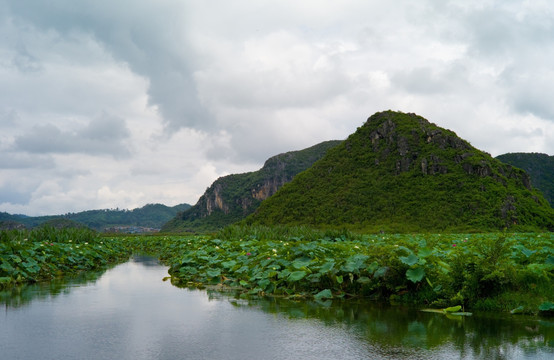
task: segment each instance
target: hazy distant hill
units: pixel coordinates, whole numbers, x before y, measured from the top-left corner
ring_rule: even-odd
[[[274,156],[267,160],[262,168],[256,171],[242,174],[233,174],[219,178],[209,187],[194,206],[178,215],[162,227],[162,231],[174,232],[179,231],[208,231],[215,230],[243,219],[257,208],[261,202],[271,196],[284,184],[292,180],[295,175],[308,168],[331,148],[338,145],[342,141],[327,141],[303,150],[284,153]]]
[[[503,162],[525,170],[530,176],[532,185],[541,191],[553,208],[554,206],[554,156],[550,156],[546,154],[536,153],[508,153],[495,157]]]
[[[9,221],[23,224],[27,227],[34,227],[55,219],[68,219],[87,226],[93,229],[101,231],[108,227],[117,226],[137,226],[155,228],[159,228],[179,212],[190,208],[190,204],[181,204],[171,207],[160,204],[147,204],[145,206],[131,210],[108,209],[100,210],[91,210],[75,213],[70,213],[63,215],[59,215],[30,217],[23,215],[12,215],[5,213],[0,213],[0,221]],[[12,227],[14,223],[10,223]]]
[[[328,151],[326,155],[307,170],[299,174],[259,207],[245,222],[252,224],[286,224],[356,228],[375,231],[481,231],[502,229],[506,227],[513,229],[554,229],[554,211],[539,191],[532,189],[529,175],[522,170],[506,164],[475,148],[451,131],[441,128],[414,114],[386,111],[371,116],[364,125],[342,143]]]

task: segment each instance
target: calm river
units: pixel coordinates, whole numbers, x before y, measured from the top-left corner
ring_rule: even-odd
[[[475,314],[471,317],[448,318],[442,314],[428,313],[397,306],[384,306],[365,301],[336,302],[329,304],[280,300],[242,300],[208,291],[181,289],[161,280],[167,275],[167,268],[148,257],[135,257],[128,262],[117,266],[100,275],[88,274],[88,279],[79,279],[63,284],[53,282],[0,293],[3,312],[0,316],[0,359],[250,359],[517,359],[554,359],[554,319],[537,319],[515,316],[496,317]]]

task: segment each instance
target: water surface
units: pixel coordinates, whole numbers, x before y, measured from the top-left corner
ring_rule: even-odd
[[[354,301],[326,303],[272,299],[245,300],[212,291],[181,289],[161,280],[167,275],[167,268],[148,257],[135,257],[130,261],[109,270],[102,275],[96,274],[64,284],[50,283],[1,294],[0,299],[6,309],[0,317],[0,354],[2,359],[373,359],[550,359],[554,357],[554,321],[525,317],[506,317],[480,316],[449,318],[441,314],[426,313],[403,307],[381,305],[366,301]]]

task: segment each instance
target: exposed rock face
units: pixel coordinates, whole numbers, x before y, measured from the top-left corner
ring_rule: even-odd
[[[216,180],[199,201],[199,204],[206,210],[201,213],[200,217],[208,217],[215,211],[219,210],[228,215],[232,210],[242,209],[244,215],[251,212],[251,208],[255,201],[261,202],[276,193],[278,189],[291,180],[298,172],[288,168],[296,159],[294,153],[288,153],[273,157],[266,161],[263,168],[259,171],[262,175],[258,180],[251,183],[247,183],[241,178],[250,176],[253,173],[229,175]],[[230,197],[228,192],[241,191],[241,195],[237,197]],[[316,160],[311,159],[302,168],[307,167]],[[241,183],[239,188],[233,188],[238,182]]]
[[[448,171],[447,167],[443,164],[441,159],[437,156],[433,154],[429,154],[429,161],[425,157],[421,160],[421,164],[422,172],[425,175],[446,174]],[[404,171],[408,171],[410,167],[407,167]]]
[[[222,197],[223,187],[223,183],[217,183],[213,185],[213,190],[210,196],[208,196],[204,199],[205,203],[206,217],[213,213],[217,209],[222,210],[226,215],[229,211],[229,207],[224,201]]]
[[[192,230],[199,227],[218,228],[240,220],[255,210],[261,202],[274,194],[285,184],[291,181],[295,175],[308,168],[325,154],[327,150],[339,144],[342,141],[327,141],[303,150],[290,152],[277,155],[268,159],[260,170],[243,174],[235,174],[222,177],[216,180],[199,199],[196,205],[184,212],[179,214],[161,230],[170,231],[178,228]]]
[[[411,171],[415,168],[419,169],[423,175],[447,174],[449,170],[446,159],[441,158],[437,153],[425,153],[422,143],[431,144],[440,152],[450,149],[456,152],[453,158],[455,164],[460,165],[467,174],[483,177],[494,177],[497,181],[505,183],[504,179],[496,175],[492,168],[490,159],[481,160],[477,164],[469,161],[476,153],[468,142],[460,138],[454,133],[445,129],[437,129],[436,125],[414,114],[406,114],[416,120],[419,126],[412,129],[408,132],[398,129],[398,124],[390,118],[384,121],[374,130],[369,134],[372,150],[378,154],[375,165],[385,162],[390,157],[395,157],[395,173],[398,174]],[[517,179],[528,189],[532,189],[529,175],[524,172],[514,170],[511,166],[498,167],[498,171],[505,178]],[[380,116],[374,116],[369,118],[364,126],[370,126],[372,122],[378,121]]]
[[[256,186],[256,188],[252,189],[252,197],[257,200],[262,201],[268,198],[278,191],[279,188],[292,179],[282,178],[278,179],[272,178],[274,179],[269,179],[265,180],[263,184]]]
[[[250,207],[254,204],[254,200],[260,202],[266,199],[275,193],[282,186],[286,183],[292,180],[292,176],[275,176],[263,179],[261,183],[252,184],[249,195],[227,200],[225,199],[229,185],[226,183],[227,177],[220,178],[212,185],[200,199],[198,203],[205,211],[201,212],[200,217],[208,217],[215,211],[220,211],[228,215],[232,209],[236,210],[238,208],[242,209],[244,214],[250,213]],[[241,175],[229,175],[235,177]]]

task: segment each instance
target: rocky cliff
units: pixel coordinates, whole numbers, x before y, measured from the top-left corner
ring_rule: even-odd
[[[162,231],[208,231],[215,230],[240,220],[254,211],[262,201],[270,197],[286,183],[291,181],[295,175],[308,168],[325,154],[327,150],[339,144],[341,141],[327,141],[303,150],[289,152],[277,155],[268,159],[260,170],[242,174],[233,174],[219,178],[209,187],[194,206],[178,215],[162,227]]]

